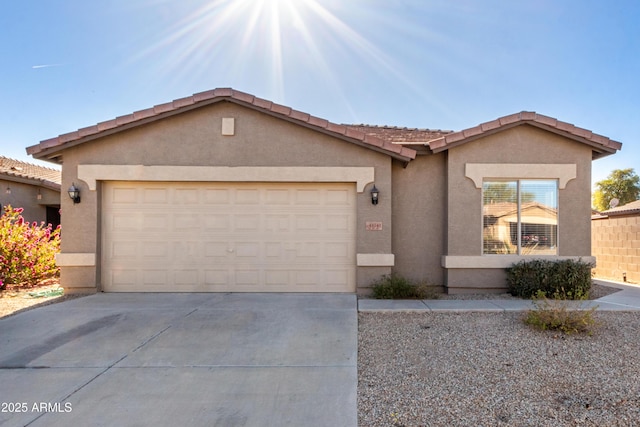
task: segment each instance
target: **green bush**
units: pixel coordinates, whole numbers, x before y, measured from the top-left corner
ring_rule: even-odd
[[[52,230],[52,225],[48,225],[26,222],[21,215],[23,209],[7,206],[4,213],[0,218],[0,287],[8,285],[19,285],[32,286],[45,279],[59,275],[59,269],[55,263],[55,254],[59,252],[60,242],[60,229]]]
[[[433,286],[426,282],[415,283],[406,278],[396,274],[384,275],[372,284],[373,297],[377,299],[437,299],[438,295]]]
[[[568,296],[562,293],[556,293],[551,300],[547,298],[544,292],[539,291],[533,299],[535,309],[528,311],[525,315],[524,322],[539,330],[546,330],[559,331],[566,334],[579,333],[585,333],[591,335],[594,328],[597,324],[594,314],[597,307],[593,307],[586,309],[580,306],[571,308],[569,307]]]
[[[569,299],[587,299],[591,288],[591,271],[592,265],[583,261],[567,260],[552,261],[548,260],[535,259],[533,260],[523,260],[507,269],[507,278],[510,294],[524,298],[533,298],[540,290],[547,295],[564,295]]]

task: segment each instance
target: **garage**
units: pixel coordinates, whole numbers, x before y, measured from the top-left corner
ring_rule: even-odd
[[[355,292],[356,191],[355,183],[162,182],[106,181],[102,185],[101,236],[101,283],[103,291],[116,292]]]

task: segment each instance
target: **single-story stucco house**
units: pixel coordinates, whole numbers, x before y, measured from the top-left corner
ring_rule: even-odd
[[[81,191],[79,203],[62,197],[64,239],[59,259],[62,285],[71,292],[169,291],[174,292],[369,292],[371,283],[384,274],[394,273],[444,286],[449,293],[505,290],[505,268],[526,257],[591,259],[591,161],[620,150],[620,143],[567,123],[532,112],[517,113],[457,132],[356,125],[340,125],[233,89],[223,88],[197,94],[48,139],[26,149],[35,158],[62,164],[63,189],[73,186]]]
[[[60,198],[61,176],[60,170],[39,166],[0,155],[0,213],[3,213],[6,206],[23,209],[22,215],[26,221],[49,224],[56,228],[60,223]]]

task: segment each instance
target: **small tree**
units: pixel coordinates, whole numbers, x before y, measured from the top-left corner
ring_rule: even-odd
[[[0,287],[9,284],[30,286],[35,285],[43,279],[54,277],[59,274],[59,269],[55,263],[55,254],[59,252],[60,242],[60,227],[53,230],[51,224],[45,226],[44,222],[39,224],[35,222],[29,224],[21,215],[23,209],[7,206],[4,213],[0,218]]]
[[[609,209],[611,200],[615,198],[619,200],[619,204],[622,205],[632,202],[640,198],[640,178],[635,172],[632,167],[627,169],[619,169],[613,170],[607,178],[596,183],[596,189],[593,195],[593,205],[596,210],[603,211]]]

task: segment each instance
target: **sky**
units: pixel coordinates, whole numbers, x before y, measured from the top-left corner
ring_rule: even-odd
[[[640,175],[640,3],[635,0],[253,0],[22,0],[3,3],[0,19],[0,155],[52,167],[28,156],[25,148],[46,139],[139,110],[218,87],[230,87],[339,123],[359,123],[417,128],[460,130],[519,111],[534,111],[579,126],[623,143],[621,152],[593,162],[592,183],[604,179],[613,169],[634,168]]]

